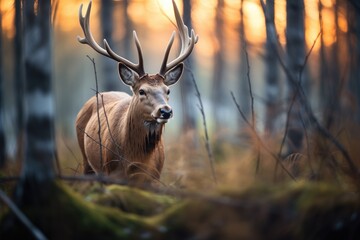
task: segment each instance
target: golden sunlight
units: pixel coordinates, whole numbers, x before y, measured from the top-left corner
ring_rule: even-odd
[[[156,0],[157,4],[162,10],[163,12],[168,13],[172,13],[173,11],[173,9],[172,0]],[[180,12],[181,10],[181,3],[180,1],[176,1],[176,3],[179,9]]]
[[[319,33],[320,33],[319,14],[318,7],[318,3],[315,1],[311,0],[307,0],[305,3],[305,31],[306,29],[305,35],[306,43],[309,49],[312,45],[313,45],[315,40],[316,40]],[[314,46],[314,50],[316,50],[320,48],[320,43],[319,38]]]
[[[336,42],[336,37],[335,18],[332,8],[331,9],[326,8],[322,10],[323,22],[323,34],[324,42],[326,46],[329,46],[334,43],[335,40]]]
[[[2,18],[2,24],[3,34],[7,36],[9,38],[13,38],[14,34],[15,34],[14,23],[14,16],[15,12],[14,5],[14,1],[10,0],[6,1],[0,1],[1,12]]]
[[[285,31],[286,27],[286,4],[285,0],[279,0],[275,2],[275,22],[276,28],[279,38],[280,43],[283,45],[285,45],[286,41]]]
[[[150,1],[140,0],[129,2],[128,13],[133,23],[140,28],[158,31],[173,29],[170,22],[166,19],[165,14],[174,22],[173,8],[171,0],[152,0]],[[214,25],[217,2],[216,0],[194,0],[192,6],[192,11],[193,25],[200,37],[201,41],[197,49],[201,55],[211,56],[215,52],[214,46]],[[254,45],[260,45],[264,43],[266,37],[265,28],[265,24],[262,9],[258,1],[244,1],[244,9],[245,31],[247,40]],[[79,28],[78,19],[78,10],[81,3],[84,4],[83,14],[90,0],[65,0],[59,2],[55,27],[63,31],[73,31]],[[306,42],[309,48],[320,31],[318,5],[318,1],[310,0],[305,0],[305,10]],[[238,30],[240,15],[239,11],[240,3],[238,0],[225,0],[225,39],[233,40],[238,38]],[[321,0],[323,7],[322,13],[323,21],[323,36],[325,45],[328,46],[332,44],[336,41],[335,22],[335,16],[333,6],[333,0]],[[11,39],[14,35],[14,0],[1,1],[0,7],[3,19],[3,35]],[[275,0],[275,22],[281,45],[286,43],[285,33],[286,27],[286,0]],[[99,27],[99,9],[102,3],[98,0],[94,1],[91,20],[91,25],[95,32]],[[346,14],[340,11],[338,15],[338,26],[341,32],[347,32],[348,28]],[[182,12],[182,1],[176,0],[180,12]],[[320,45],[316,44],[315,49],[318,49]]]
[[[247,39],[254,44],[263,44],[265,40],[266,36],[265,35],[265,21],[263,12],[261,6],[256,2],[251,2],[245,1],[243,4],[244,10],[244,14],[245,32]]]

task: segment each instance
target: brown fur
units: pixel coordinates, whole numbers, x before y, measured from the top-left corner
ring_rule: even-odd
[[[99,114],[101,130],[102,155],[103,167],[101,167],[99,138],[98,134],[99,128],[97,109],[97,100],[95,96],[88,100],[78,114],[76,121],[76,131],[79,144],[83,157],[84,174],[95,173],[103,173],[123,179],[139,182],[147,182],[160,178],[160,174],[164,163],[164,149],[162,139],[162,132],[164,123],[159,123],[152,117],[151,113],[157,113],[159,108],[165,106],[171,108],[167,104],[168,99],[167,94],[168,87],[164,84],[164,79],[159,75],[149,75],[137,80],[133,87],[133,97],[123,92],[106,92],[98,95],[99,103]],[[147,93],[146,98],[138,94],[140,88],[145,89]]]

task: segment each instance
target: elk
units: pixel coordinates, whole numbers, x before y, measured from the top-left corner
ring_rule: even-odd
[[[179,34],[181,47],[179,55],[173,60],[168,62],[169,54],[174,41],[175,31],[173,32],[166,48],[165,53],[159,73],[155,74],[147,74],[144,69],[142,49],[135,30],[133,35],[138,55],[138,63],[136,64],[120,56],[113,51],[105,39],[103,40],[104,48],[95,41],[90,30],[90,15],[92,2],[90,1],[84,18],[82,11],[82,3],[79,10],[79,21],[85,37],[77,37],[80,43],[89,45],[95,51],[118,62],[118,70],[121,81],[132,89],[132,96],[125,93],[112,91],[100,93],[101,98],[94,96],[86,102],[78,114],[75,122],[78,142],[83,156],[83,174],[98,174],[102,173],[131,182],[142,183],[147,183],[159,180],[164,162],[164,148],[162,138],[163,127],[173,115],[172,107],[168,104],[170,90],[169,87],[178,82],[182,74],[184,67],[183,61],[189,56],[198,40],[198,37],[192,29],[190,37],[187,26],[183,22],[174,0],[173,5],[177,28]]]

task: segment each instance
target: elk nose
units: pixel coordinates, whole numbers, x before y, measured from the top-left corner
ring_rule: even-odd
[[[172,109],[169,107],[162,107],[164,108],[160,108],[160,110],[161,118],[166,119],[168,119],[172,117]]]

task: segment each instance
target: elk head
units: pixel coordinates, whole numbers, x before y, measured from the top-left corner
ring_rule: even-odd
[[[171,107],[168,104],[168,96],[170,92],[169,87],[177,82],[181,77],[184,67],[183,61],[189,56],[198,40],[198,37],[192,29],[190,37],[188,29],[184,24],[174,0],[173,4],[177,27],[180,37],[181,49],[179,55],[175,59],[168,63],[168,59],[171,48],[174,41],[175,31],[173,33],[167,46],[160,70],[157,74],[147,74],[144,69],[143,55],[141,46],[135,31],[133,33],[135,43],[138,55],[138,63],[136,64],[116,54],[111,48],[106,40],[103,40],[104,48],[99,46],[94,39],[90,30],[90,14],[92,2],[89,3],[85,17],[82,14],[82,3],[79,10],[79,16],[80,24],[83,30],[85,37],[78,37],[78,41],[83,44],[87,44],[97,52],[118,62],[118,69],[120,78],[126,85],[130,86],[133,92],[133,96],[132,100],[134,105],[136,105],[143,118],[148,122],[166,123],[173,115]]]

